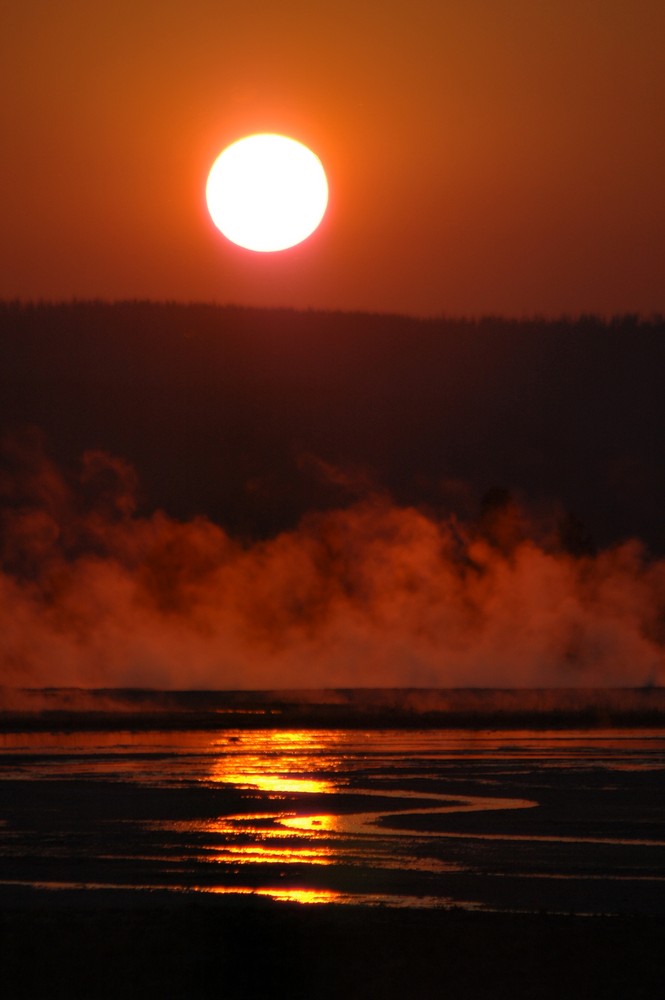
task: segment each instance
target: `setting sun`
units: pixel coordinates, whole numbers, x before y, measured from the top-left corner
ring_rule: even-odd
[[[224,150],[213,164],[207,180],[206,200],[213,222],[226,238],[243,248],[260,252],[280,251],[296,245],[311,235],[321,222],[327,206],[328,186],[324,169],[318,157],[304,145],[290,138],[275,134],[255,134],[238,140]]]

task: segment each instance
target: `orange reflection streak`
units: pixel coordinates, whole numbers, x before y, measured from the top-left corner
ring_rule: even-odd
[[[185,834],[207,835],[213,838],[223,838],[223,844],[210,843],[202,849],[204,853],[198,855],[198,861],[236,867],[240,866],[283,865],[307,865],[326,866],[334,864],[340,857],[338,850],[334,844],[317,842],[304,830],[286,831],[281,828],[262,828],[258,823],[281,818],[267,814],[235,816],[212,821],[160,822],[149,825],[154,830],[168,830]]]
[[[279,824],[290,829],[304,831],[311,833],[338,833],[347,832],[350,826],[349,817],[327,814],[279,818]]]
[[[237,788],[252,788],[276,795],[294,793],[333,793],[341,788],[340,778],[319,777],[321,769],[332,775],[340,765],[340,758],[331,753],[331,734],[326,732],[324,741],[318,731],[294,730],[292,731],[246,732],[224,747],[225,752],[213,761],[210,777],[213,781],[232,785]]]
[[[333,890],[311,889],[258,889],[257,895],[268,896],[279,901],[295,902],[304,904],[308,904],[321,903],[319,904],[338,902],[341,898],[340,893]]]
[[[277,901],[294,902],[305,904],[345,903],[356,903],[356,897],[327,889],[293,889],[252,888],[235,886],[231,887],[225,886],[202,886],[195,888],[199,891],[218,895],[251,895],[271,898]]]
[[[209,777],[213,782],[264,793],[272,800],[288,796],[331,795],[345,787],[346,781],[339,773],[343,763],[343,754],[336,754],[336,737],[329,732],[287,730],[246,732],[239,733],[216,744],[217,755],[210,761]],[[288,831],[276,824],[285,814],[266,813],[221,817],[200,827],[199,831],[224,838],[224,845],[211,845],[206,852],[207,859],[216,863],[236,866],[263,865],[332,865],[338,853],[333,843],[317,843],[307,829]],[[296,901],[314,901],[329,901],[333,895],[311,890],[279,890],[281,898]]]
[[[313,848],[293,847],[289,849],[278,846],[264,846],[257,844],[232,845],[221,848],[210,856],[211,860],[222,863],[239,864],[243,865],[252,864],[292,864],[305,863],[309,865],[331,865],[333,851],[328,848]]]
[[[245,770],[235,773],[225,773],[222,781],[233,785],[239,788],[254,788],[260,791],[277,794],[298,793],[329,793],[335,791],[335,786],[331,782],[319,779],[310,779],[276,775],[265,775]]]

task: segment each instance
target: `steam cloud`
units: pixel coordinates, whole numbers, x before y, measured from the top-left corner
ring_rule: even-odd
[[[477,523],[467,523],[396,505],[384,496],[372,494],[344,509],[308,515],[294,530],[265,541],[242,544],[203,516],[182,524],[163,513],[137,514],[135,472],[124,462],[100,452],[87,452],[77,475],[66,475],[44,456],[37,444],[6,447],[0,489],[2,495],[0,598],[2,684],[9,686],[147,687],[233,689],[349,687],[554,687],[635,686],[665,682],[665,562],[650,560],[637,540],[594,554],[572,555],[559,543],[555,532],[535,525],[508,499],[494,504]]]

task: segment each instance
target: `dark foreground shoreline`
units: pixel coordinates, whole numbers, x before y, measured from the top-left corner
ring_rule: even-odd
[[[0,912],[0,963],[6,1000],[78,1000],[153,1000],[289,997],[293,1000],[428,998],[515,1000],[612,1000],[654,1000],[661,996],[665,966],[665,918],[506,914],[442,910],[389,909],[346,906],[305,906],[244,897],[176,897],[166,893],[45,892],[5,892],[6,903]]]

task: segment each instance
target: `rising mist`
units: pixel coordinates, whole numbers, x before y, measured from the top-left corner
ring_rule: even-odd
[[[665,682],[665,561],[650,558],[639,541],[628,541],[594,553],[583,546],[572,552],[555,518],[536,523],[507,494],[490,497],[479,517],[468,521],[397,503],[384,493],[371,493],[342,508],[305,515],[294,529],[255,541],[235,537],[205,516],[180,521],[160,511],[138,514],[135,471],[124,461],[100,451],[87,452],[75,473],[56,468],[34,437],[7,444],[0,485],[3,497],[0,590],[1,667],[4,685],[19,687],[51,686],[246,689],[373,687],[580,687],[653,685]]]

